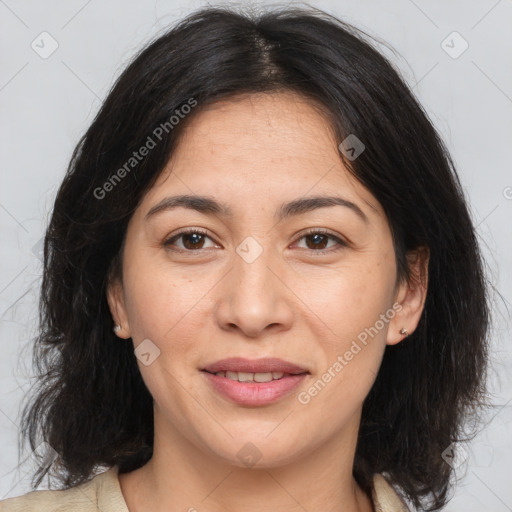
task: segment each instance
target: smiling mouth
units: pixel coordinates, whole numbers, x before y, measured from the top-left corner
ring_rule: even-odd
[[[305,370],[289,367],[287,372],[277,370],[252,372],[245,371],[223,370],[219,368],[214,368],[210,371],[204,369],[200,372],[206,376],[210,386],[215,393],[231,402],[244,407],[257,407],[266,406],[277,402],[292,394],[304,381],[311,373]]]
[[[202,370],[208,373],[221,377],[224,377],[231,380],[246,383],[262,383],[269,382],[292,376],[305,374],[309,372],[303,371],[294,373],[276,372],[275,371],[269,372],[262,372],[254,373],[248,372],[226,371],[210,372],[206,370]]]
[[[303,367],[282,359],[271,357],[252,359],[241,357],[230,357],[208,364],[201,369],[213,391],[231,402],[243,406],[265,406],[276,402],[288,396],[303,383],[311,372]]]

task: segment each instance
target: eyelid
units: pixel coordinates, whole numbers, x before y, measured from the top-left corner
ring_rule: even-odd
[[[178,238],[182,235],[197,233],[205,236],[209,238],[218,245],[213,238],[206,229],[202,228],[196,228],[193,227],[189,228],[183,228],[179,230],[171,235],[165,238],[163,242],[162,242],[164,246],[170,245],[172,241]],[[174,250],[180,250],[186,252],[199,252],[201,249],[194,251],[190,250],[178,249],[180,248]]]
[[[301,240],[305,237],[312,234],[318,234],[326,236],[337,243],[338,247],[317,250],[305,248],[299,248],[301,249],[318,256],[329,254],[349,246],[349,242],[348,242],[336,233],[324,228],[310,228],[305,231],[299,233],[295,235],[296,239],[295,243]],[[201,234],[212,240],[215,244],[219,245],[213,238],[205,228],[199,228],[190,227],[181,229],[165,239],[161,244],[165,247],[172,246],[171,242],[177,239],[182,235],[196,233]],[[170,249],[170,250],[178,252],[195,253],[200,253],[211,248],[192,250],[178,248]]]
[[[327,249],[323,250],[303,249],[312,253],[317,253],[318,255],[330,253],[349,246],[349,242],[345,239],[336,233],[329,230],[325,228],[310,228],[305,231],[298,233],[296,236],[298,241],[299,241],[306,236],[313,234],[319,234],[327,236],[331,239],[335,241],[340,247]]]

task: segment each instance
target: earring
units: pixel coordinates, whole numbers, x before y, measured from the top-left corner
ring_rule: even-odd
[[[116,334],[120,329],[121,331],[121,326],[117,324],[113,327],[113,330]]]
[[[409,334],[407,330],[408,329],[403,328],[398,332],[401,334],[407,336],[405,337],[409,336]]]

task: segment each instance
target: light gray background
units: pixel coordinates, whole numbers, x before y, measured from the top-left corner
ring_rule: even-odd
[[[31,351],[27,347],[37,330],[37,301],[42,267],[38,252],[56,190],[61,182],[74,145],[90,123],[115,78],[136,50],[160,31],[205,2],[165,1],[78,0],[49,2],[0,0],[1,66],[0,70],[1,154],[0,225],[1,229],[0,264],[0,500],[29,491],[28,464],[18,468],[17,434],[20,402],[31,381]],[[449,146],[465,188],[494,286],[491,384],[493,408],[488,415],[489,424],[468,447],[467,460],[460,468],[461,481],[446,511],[504,512],[512,509],[512,442],[512,352],[510,340],[511,309],[512,175],[509,163],[512,134],[512,0],[448,1],[444,0],[342,1],[322,1],[309,2],[390,43],[402,56],[397,58],[383,47],[383,52],[398,65]],[[52,42],[40,32],[47,31],[59,46],[46,60],[30,47],[32,42],[46,52]],[[449,35],[456,30],[470,46],[457,58],[452,57],[463,48],[464,40]]]

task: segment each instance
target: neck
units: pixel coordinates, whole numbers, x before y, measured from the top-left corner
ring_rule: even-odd
[[[261,468],[251,467],[241,467],[220,459],[205,449],[201,449],[182,436],[174,429],[158,424],[155,417],[155,436],[153,457],[145,466],[133,472],[119,475],[121,489],[130,512],[158,511],[219,512],[271,512],[280,511],[295,512],[314,511],[333,512],[374,512],[370,498],[359,488],[352,475],[352,470],[358,423],[351,425],[343,435],[333,441],[311,449],[310,453],[299,456],[287,462]]]

